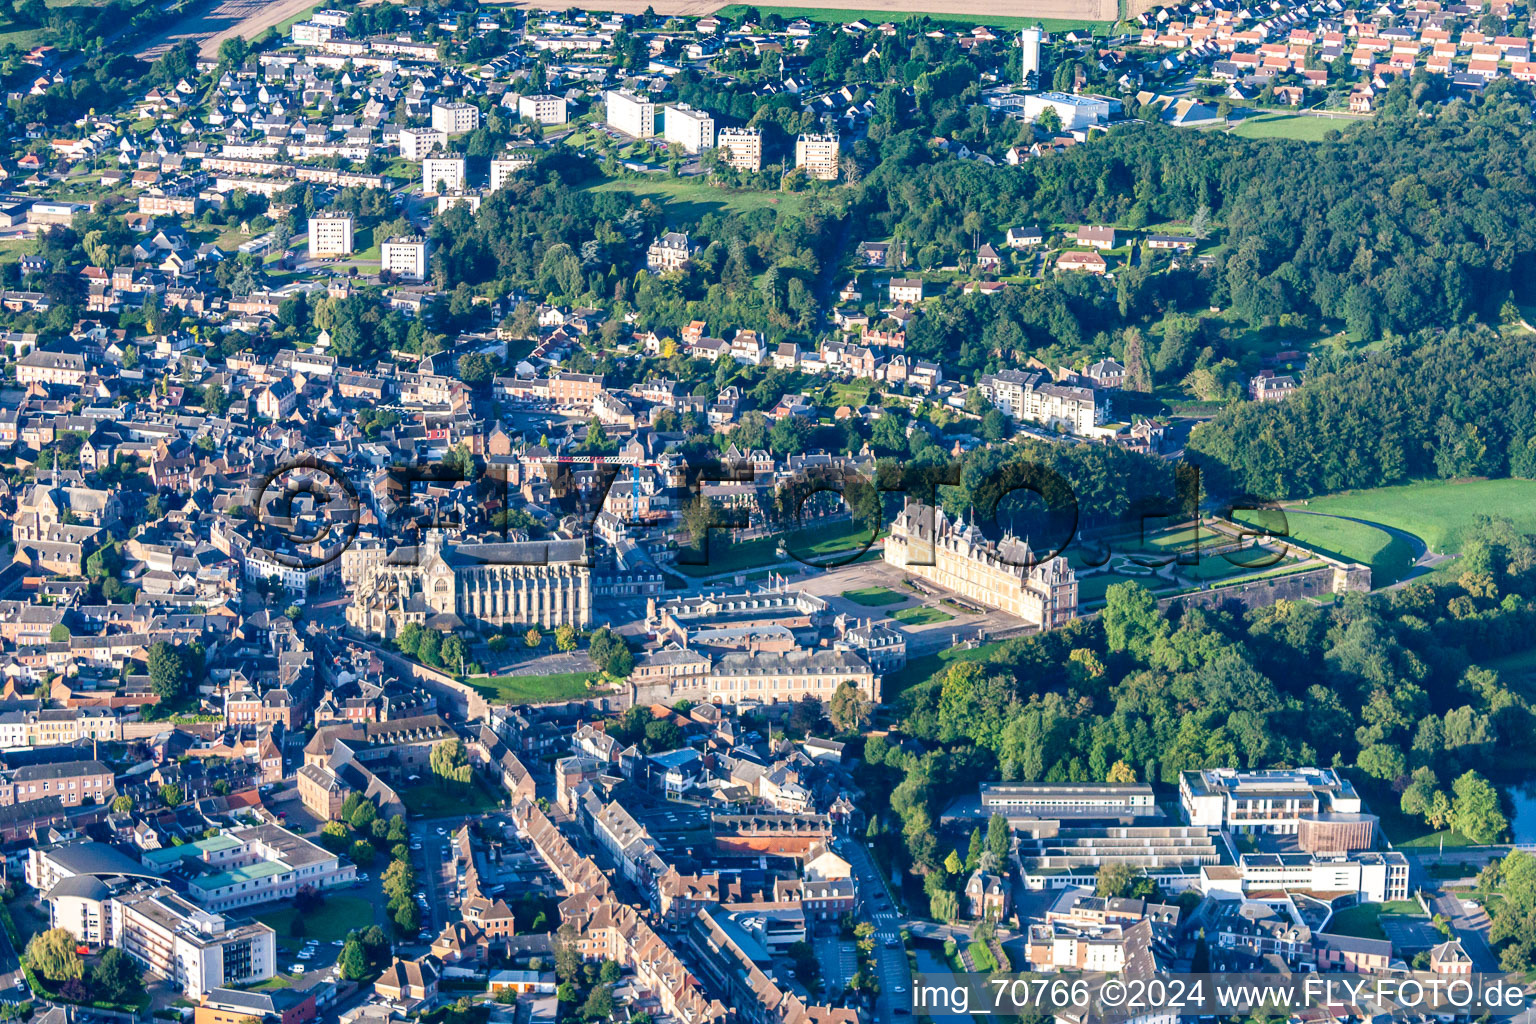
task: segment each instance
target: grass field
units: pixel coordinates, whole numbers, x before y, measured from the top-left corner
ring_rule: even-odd
[[[872,553],[866,549],[873,541],[868,532],[849,521],[827,526],[796,531],[783,535],[786,557],[817,565],[839,565],[852,560],[854,555]],[[711,531],[707,561],[702,564],[683,561],[683,557],[697,557],[692,553],[681,555],[674,565],[678,572],[695,577],[704,577],[722,573],[762,568],[778,562],[778,535],[733,543],[727,530]],[[834,557],[846,552],[849,558]]]
[[[915,606],[910,608],[903,609],[890,613],[892,618],[910,625],[925,625],[939,622],[952,621],[955,616],[935,608],[923,606]]]
[[[885,22],[900,22],[920,13],[936,22],[972,27],[980,25],[1017,31],[1039,22],[1047,31],[1058,32],[1087,27],[1106,33],[1114,26],[1111,20],[995,14],[996,10],[1007,9],[1007,5],[980,5],[972,12],[948,11],[938,14],[939,8],[957,8],[959,4],[931,4],[926,11],[921,3],[894,3],[884,8],[848,8],[780,5],[766,3],[756,5],[761,14],[776,13],[787,21],[799,18],[842,24],[858,20],[879,24]],[[733,4],[720,9],[719,14],[739,18],[749,5]],[[1068,13],[1074,6],[1069,2],[1048,4],[1051,13]],[[1099,2],[1096,14],[1114,13],[1114,5]],[[1090,8],[1096,5],[1084,3],[1075,5],[1079,8]]]
[[[1305,507],[1310,511],[1349,516],[1392,526],[1422,538],[1432,551],[1454,553],[1460,550],[1462,534],[1479,514],[1509,518],[1519,532],[1536,533],[1536,481],[1504,479],[1456,481],[1429,480],[1407,485],[1344,493],[1310,500]]]
[[[1380,904],[1367,903],[1343,909],[1334,913],[1330,919],[1327,928],[1327,933],[1364,938],[1382,940],[1388,938],[1380,923],[1382,908]]]
[[[644,178],[614,178],[592,187],[592,192],[626,192],[641,198],[651,198],[672,214],[683,220],[695,220],[709,213],[745,214],[760,209],[772,209],[791,214],[801,214],[805,205],[805,197],[795,194],[749,190],[733,190],[713,187],[695,179],[669,177],[658,175]]]
[[[270,911],[257,915],[257,919],[273,928],[281,942],[293,938],[292,945],[295,949],[308,939],[328,942],[343,939],[353,930],[371,925],[374,920],[373,906],[368,901],[352,896],[333,894],[326,896],[323,904],[318,910],[304,915],[303,935],[292,936],[293,921],[300,914],[297,909],[290,907]]]
[[[428,818],[459,818],[480,814],[496,809],[500,804],[500,797],[491,791],[482,780],[475,776],[469,784],[430,779],[420,784],[399,791],[408,813]]]
[[[889,703],[906,688],[925,681],[933,674],[954,661],[985,661],[1000,645],[999,641],[968,649],[961,647],[948,648],[939,652],[910,659],[902,669],[885,677],[882,698],[885,703]]]
[[[482,676],[467,678],[465,682],[494,703],[534,703],[563,701],[585,696],[588,691],[587,681],[591,673],[573,672],[538,676],[506,676],[496,677]]]
[[[906,600],[906,595],[884,587],[870,587],[842,592],[841,596],[855,603],[868,607],[876,607],[900,603]]]
[[[1078,583],[1079,604],[1102,602],[1109,586],[1119,583],[1134,582],[1149,590],[1156,592],[1168,589],[1172,585],[1167,581],[1157,576],[1128,576],[1113,571],[1080,576]]]
[[[1299,544],[1323,554],[1368,565],[1372,568],[1372,584],[1379,587],[1403,579],[1413,563],[1412,552],[1406,542],[1383,530],[1365,524],[1313,515],[1294,514],[1286,517],[1286,533]],[[1246,525],[1269,529],[1276,529],[1274,513],[1249,511],[1237,513],[1234,518]],[[1319,510],[1314,502],[1308,510]]]
[[[1246,118],[1232,130],[1234,134],[1250,139],[1281,139],[1310,142],[1322,142],[1327,131],[1334,130],[1344,131],[1352,125],[1352,120],[1277,113],[1266,113]]]

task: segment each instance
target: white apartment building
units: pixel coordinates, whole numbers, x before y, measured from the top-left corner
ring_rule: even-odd
[[[759,172],[762,168],[762,134],[759,129],[743,127],[722,128],[717,134],[716,145],[721,150],[728,165],[737,171],[750,172]]]
[[[293,24],[291,31],[291,38],[293,43],[297,45],[320,45],[329,41],[336,32],[335,26],[324,25],[311,21],[304,21]]]
[[[446,133],[435,128],[403,128],[399,134],[399,144],[402,157],[414,161],[422,160],[435,150],[444,147],[447,141]]]
[[[431,124],[433,129],[451,135],[473,131],[480,126],[480,111],[475,105],[463,102],[435,103],[431,109]]]
[[[339,212],[323,211],[312,216],[308,222],[308,252],[311,257],[334,257],[351,255],[354,250],[354,220],[351,215]]]
[[[442,192],[454,192],[463,190],[465,183],[465,160],[461,157],[430,157],[422,161],[423,173],[423,194],[434,196]]]
[[[534,94],[519,96],[517,110],[520,118],[528,118],[542,125],[557,125],[565,123],[568,119],[567,102],[563,97],[551,94]]]
[[[804,168],[810,176],[819,180],[835,181],[839,175],[839,151],[840,142],[838,134],[817,134],[807,133],[797,136],[795,148],[795,164],[797,168]]]
[[[656,104],[647,98],[638,95],[628,90],[612,90],[604,93],[605,111],[605,123],[612,128],[636,138],[646,138],[655,136]]]
[[[490,163],[490,191],[494,192],[508,184],[515,175],[533,165],[534,159],[531,152],[511,152],[503,157],[493,159]]]
[[[1296,889],[1314,894],[1355,894],[1361,902],[1390,902],[1410,899],[1409,866],[1403,854],[1397,851],[1364,851],[1346,855],[1321,856],[1305,853],[1253,853],[1240,855],[1237,864],[1206,864],[1201,867],[1200,887],[1205,893],[1254,894]]]
[[[111,900],[113,945],[131,955],[155,975],[166,979],[195,1002],[214,988],[255,983],[272,978],[276,971],[275,930],[258,922],[231,927],[222,915],[204,910],[165,886],[118,895]]]
[[[428,243],[421,237],[399,236],[382,243],[380,269],[391,273],[397,278],[408,281],[420,282],[426,280],[429,260]]]
[[[687,153],[694,154],[713,147],[715,143],[714,118],[705,111],[698,110],[686,104],[671,104],[664,107],[663,127],[664,137],[667,142],[680,144]]]

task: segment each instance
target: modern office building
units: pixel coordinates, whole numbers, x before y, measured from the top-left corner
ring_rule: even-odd
[[[219,914],[204,910],[169,888],[162,886],[117,896],[111,901],[113,946],[125,950],[156,976],[167,979],[190,999],[197,1000],[212,989],[260,982],[272,978],[276,970],[275,930],[258,922],[233,924]]]
[[[1082,129],[1091,125],[1106,123],[1118,105],[1118,101],[1096,96],[1070,94],[1058,92],[1044,92],[1024,97],[1024,115],[1027,120],[1034,123],[1046,109],[1054,109],[1059,117],[1063,128],[1067,130]]]
[[[1223,768],[1180,773],[1180,800],[1190,823],[1240,833],[1295,835],[1300,848],[1310,853],[1337,853],[1370,849],[1374,844],[1377,818],[1363,812],[1363,803],[1351,784],[1332,769],[1308,768],[1246,772]]]
[[[1096,818],[1155,817],[1160,815],[1150,784],[1038,783],[1037,784],[999,783],[983,783],[980,787],[980,800],[983,814],[999,813],[1011,818]]]

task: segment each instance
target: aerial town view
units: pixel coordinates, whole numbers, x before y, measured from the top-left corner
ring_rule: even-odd
[[[827,6],[631,0],[558,10],[525,0],[0,0],[0,1020],[54,1024],[955,1024],[1536,1023],[1536,5],[1529,0],[827,0]]]

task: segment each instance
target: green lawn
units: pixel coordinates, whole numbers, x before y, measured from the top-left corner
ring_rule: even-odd
[[[954,620],[955,616],[935,608],[923,606],[915,606],[890,613],[892,618],[911,625],[923,625]]]
[[[1352,121],[1348,120],[1279,113],[1266,113],[1246,118],[1232,130],[1234,134],[1250,139],[1283,139],[1310,142],[1321,142],[1329,129],[1343,131],[1351,126]]]
[[[711,530],[707,562],[703,564],[684,561],[683,557],[697,557],[691,552],[681,553],[674,565],[678,572],[695,578],[750,569],[760,569],[780,561],[777,551],[780,536],[763,537],[733,543],[728,530]],[[782,535],[787,557],[818,565],[840,565],[853,560],[830,557],[840,554],[866,554],[873,541],[868,531],[849,521],[826,527],[809,528]]]
[[[533,703],[565,701],[585,696],[588,691],[587,681],[593,673],[573,672],[536,676],[479,676],[466,679],[466,683],[495,703]]]
[[[936,22],[955,24],[971,27],[979,25],[1016,31],[1039,23],[1049,32],[1062,32],[1074,29],[1090,28],[1105,35],[1113,29],[1113,22],[1066,19],[1039,19],[1030,17],[991,15],[983,16],[942,13],[943,4],[936,2],[933,10],[922,14]],[[875,25],[888,22],[902,23],[912,15],[901,11],[870,9],[841,9],[771,4],[759,4],[755,6],[762,16],[773,12],[788,21],[798,18],[841,24],[863,19]],[[715,12],[722,17],[739,17],[748,9],[746,4],[731,4]]]
[[[745,214],[759,209],[770,208],[794,214],[802,213],[806,200],[802,195],[766,191],[717,188],[695,178],[672,178],[661,174],[640,178],[614,178],[592,187],[593,192],[627,192],[641,199],[651,198],[682,221],[694,221],[710,213]]]
[[[411,787],[398,790],[409,814],[429,818],[465,818],[495,810],[500,804],[501,798],[476,776],[469,785],[433,778]]]
[[[1380,940],[1388,938],[1379,921],[1382,909],[1382,905],[1366,903],[1335,912],[1330,919],[1326,927],[1327,933]]]
[[[856,590],[844,591],[841,596],[858,604],[868,607],[876,607],[904,602],[908,596],[884,587],[869,587]]]
[[[1481,514],[1509,518],[1520,533],[1536,533],[1536,481],[1514,479],[1478,480],[1460,481],[1428,480],[1406,485],[1349,492],[1313,499],[1305,506],[1307,510],[1354,517],[1395,527],[1422,538],[1432,551],[1454,553],[1460,550],[1462,533],[1473,524],[1474,516]]]
[[[884,676],[883,701],[889,703],[906,688],[925,681],[932,675],[954,661],[985,661],[1002,643],[998,641],[972,648],[954,647],[931,654],[911,658],[901,670]]]
[[[1079,605],[1103,601],[1108,587],[1117,583],[1134,582],[1149,590],[1156,592],[1168,589],[1171,585],[1164,579],[1151,575],[1143,577],[1123,575],[1117,572],[1102,572],[1080,577],[1078,583],[1078,595]]]
[[[269,911],[257,915],[257,919],[274,929],[280,942],[292,939],[291,945],[296,948],[309,938],[324,942],[344,939],[350,931],[373,924],[374,918],[373,905],[366,900],[351,896],[333,894],[327,895],[322,906],[317,910],[304,916],[302,936],[292,936],[293,921],[301,912],[291,907]]]
[[[1298,543],[1322,554],[1370,565],[1373,585],[1379,587],[1402,579],[1412,566],[1412,553],[1407,543],[1385,531],[1369,525],[1314,515],[1294,514],[1285,516],[1285,533]],[[1279,529],[1278,517],[1272,512],[1254,510],[1236,513],[1233,519],[1246,525],[1272,530]],[[1308,505],[1308,511],[1321,511],[1318,501]]]

